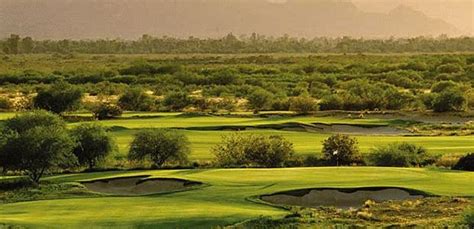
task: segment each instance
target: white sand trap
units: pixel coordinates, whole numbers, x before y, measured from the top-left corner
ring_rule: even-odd
[[[342,208],[351,208],[349,207],[357,208],[362,207],[367,200],[372,200],[378,202],[393,200],[405,200],[422,198],[425,196],[418,192],[414,194],[410,191],[404,189],[396,188],[363,188],[359,189],[323,189],[299,190],[262,196],[261,199],[270,203],[282,205],[291,205],[307,207],[320,207],[322,206]]]
[[[147,195],[159,193],[178,191],[186,190],[193,186],[201,184],[200,182],[197,182],[179,179],[167,178],[146,178],[150,176],[136,176],[134,177],[128,177],[107,179],[95,180],[81,183],[87,188],[92,191],[101,193],[117,195]]]

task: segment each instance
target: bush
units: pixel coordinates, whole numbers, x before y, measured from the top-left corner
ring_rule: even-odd
[[[453,169],[457,170],[474,171],[474,153],[471,153],[459,159],[459,160],[453,168]]]
[[[468,228],[474,228],[474,210],[470,209],[472,210],[468,210],[468,212],[464,214],[463,219],[464,222],[462,222],[468,226]]]
[[[47,110],[59,114],[77,108],[81,101],[83,95],[81,90],[77,87],[66,83],[59,83],[52,85],[49,89],[39,91],[37,96],[34,98],[33,102],[35,107],[41,109]]]
[[[71,130],[71,135],[75,141],[76,145],[73,151],[74,154],[77,158],[79,165],[88,166],[89,170],[90,169],[94,168],[97,164],[103,160],[113,151],[115,146],[113,139],[109,135],[104,128],[98,125],[94,124],[83,124]]]
[[[150,129],[141,131],[135,134],[134,139],[130,145],[129,155],[128,156],[131,161],[140,161],[149,160],[157,167],[162,167],[165,163],[174,162],[182,163],[186,161],[190,152],[189,141],[185,135],[175,131],[160,129]]]
[[[10,99],[4,98],[0,98],[0,110],[8,110],[12,108],[12,105],[10,101],[8,100]]]
[[[169,110],[174,111],[180,111],[187,107],[188,106],[193,104],[193,99],[189,97],[187,93],[183,91],[180,91],[176,92],[172,92],[166,95],[163,100],[163,105],[167,107]]]
[[[254,111],[254,113],[258,113],[259,111],[267,109],[270,106],[273,99],[273,94],[263,89],[259,88],[251,93],[248,97],[248,107]]]
[[[147,94],[139,88],[132,88],[128,90],[118,99],[118,104],[122,109],[132,111],[149,111],[151,110],[154,103],[154,102],[151,96]]]
[[[224,136],[221,143],[212,148],[212,151],[215,156],[215,161],[218,166],[227,167],[282,167],[292,159],[294,153],[293,144],[282,137],[273,135],[272,136],[254,135],[232,134],[233,135]]]
[[[437,71],[441,73],[457,73],[463,71],[463,69],[460,65],[453,63],[447,63],[449,64],[444,64],[437,67]]]
[[[413,144],[407,143],[395,143],[385,146],[381,146],[372,150],[371,154],[368,157],[371,164],[378,166],[403,167],[418,167],[425,166],[431,164],[435,162],[434,158],[429,156],[425,148],[417,146]]]
[[[318,110],[318,105],[316,101],[311,97],[307,96],[301,96],[290,99],[290,110],[296,112],[300,114],[307,114]]]
[[[118,106],[112,104],[102,103],[92,109],[93,114],[96,119],[101,120],[109,119],[121,116],[123,112],[121,108]]]
[[[343,109],[344,103],[343,99],[339,96],[337,94],[334,94],[324,97],[323,98],[319,105],[321,110],[339,110]]]
[[[464,111],[466,107],[466,99],[464,96],[463,92],[458,89],[449,89],[444,91],[440,93],[435,96],[432,102],[432,107],[435,112],[439,112],[460,111]]]
[[[75,163],[76,159],[72,152],[74,144],[68,133],[64,122],[57,116],[44,112],[35,112],[33,113],[17,116],[6,121],[5,128],[2,133],[2,137],[0,149],[0,165],[5,170],[26,172],[33,182],[38,183],[42,176],[48,171],[52,169],[69,167]]]
[[[324,156],[324,159],[328,165],[334,165],[338,166],[343,165],[350,165],[356,163],[362,163],[361,158],[359,150],[357,144],[357,140],[348,136],[348,135],[337,134],[330,137],[323,142],[323,147],[322,152]]]

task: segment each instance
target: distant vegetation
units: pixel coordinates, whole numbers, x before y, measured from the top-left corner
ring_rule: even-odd
[[[114,39],[86,40],[35,40],[30,37],[23,37],[13,34],[8,38],[0,41],[0,51],[7,54],[52,53],[116,54],[139,54],[160,53],[164,54],[179,53],[398,53],[419,52],[423,53],[444,52],[474,52],[474,37],[466,37],[450,38],[443,36],[435,38],[428,37],[377,39],[367,39],[347,37],[337,38],[320,37],[311,39],[298,38],[289,36],[271,37],[256,34],[246,37],[237,37],[231,33],[221,38],[199,38],[191,37],[186,39],[169,37],[153,37],[149,35],[143,35],[140,39],[133,41]],[[133,67],[124,73],[133,73]]]
[[[211,112],[252,111],[256,113],[263,111],[293,111],[300,114],[307,114],[328,110],[365,111],[398,110],[418,111],[431,110],[438,112],[461,112],[474,108],[474,55],[468,54],[403,55],[384,56],[380,55],[293,55],[288,54],[256,55],[198,56],[186,55],[174,57],[162,56],[150,57],[111,55],[106,56],[53,54],[49,55],[4,55],[0,68],[0,94],[5,95],[0,101],[0,110],[23,110],[35,107],[60,113],[77,110],[87,110],[93,112],[100,120],[120,115],[121,111],[184,111]],[[19,63],[25,67],[18,68]]]

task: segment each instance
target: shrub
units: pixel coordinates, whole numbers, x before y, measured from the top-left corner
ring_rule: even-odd
[[[464,214],[463,219],[464,222],[462,222],[468,226],[468,228],[474,228],[474,210],[470,209],[472,210],[468,210],[468,212]]]
[[[188,106],[193,104],[193,99],[189,97],[187,93],[183,91],[178,91],[176,92],[172,92],[166,95],[163,100],[163,105],[167,107],[169,110],[174,111],[180,111],[187,107]]]
[[[258,113],[259,111],[267,109],[270,106],[273,99],[273,94],[263,89],[259,88],[251,93],[248,97],[248,107],[254,111],[254,113]]]
[[[344,103],[344,102],[342,98],[336,94],[332,94],[323,98],[319,105],[321,110],[339,110],[343,109]]]
[[[12,118],[6,121],[5,128],[2,133],[2,143],[0,147],[0,165],[5,170],[26,172],[33,182],[38,183],[41,178],[48,170],[59,168],[66,168],[72,165],[76,162],[76,158],[72,153],[74,143],[67,132],[64,121],[57,116],[44,112],[36,112]]]
[[[221,143],[212,148],[212,151],[215,156],[215,161],[219,166],[226,167],[282,167],[292,159],[294,153],[293,144],[282,137],[273,135],[272,136],[254,135],[232,134],[233,135],[224,136]]]
[[[93,114],[96,119],[101,120],[109,119],[121,116],[123,112],[122,109],[118,106],[111,104],[105,103],[101,103],[93,108],[92,110]]]
[[[447,63],[449,64],[444,64],[437,67],[437,71],[441,73],[455,73],[463,71],[463,69],[460,65],[453,63]]]
[[[316,101],[311,97],[307,96],[301,96],[290,99],[290,110],[296,112],[300,114],[307,114],[318,110],[318,106]]]
[[[41,109],[47,110],[58,114],[77,108],[81,101],[83,95],[81,90],[77,87],[66,83],[59,83],[52,85],[49,89],[39,91],[37,96],[34,98],[33,102],[35,107]]]
[[[407,143],[394,143],[386,146],[381,146],[373,149],[371,153],[368,157],[370,162],[374,165],[379,166],[404,167],[408,167],[417,166],[415,167],[425,166],[431,164],[435,162],[434,158],[429,156],[425,148],[417,146],[413,144]]]
[[[432,102],[432,107],[435,112],[461,111],[465,110],[466,106],[466,99],[464,96],[463,92],[458,89],[449,89],[444,91],[440,93],[435,96]]]
[[[79,165],[88,166],[89,170],[90,169],[94,168],[99,162],[103,160],[112,152],[114,148],[114,144],[113,140],[109,135],[104,128],[98,125],[94,124],[83,124],[71,130],[71,135],[75,141],[76,145],[73,151],[74,154],[77,158]]]
[[[140,88],[132,88],[128,90],[118,99],[118,104],[122,109],[132,111],[150,111],[152,108],[154,102],[151,96],[147,94]]]
[[[0,110],[8,110],[12,108],[12,105],[10,101],[8,100],[10,99],[4,98],[0,98]]]
[[[474,153],[471,153],[459,159],[459,160],[453,168],[453,169],[457,170],[474,171]]]
[[[141,131],[135,134],[134,139],[130,145],[129,155],[128,156],[131,161],[138,161],[149,160],[157,167],[162,167],[165,163],[172,162],[186,162],[190,151],[189,142],[185,135],[175,131],[160,129],[150,129]]]
[[[323,147],[322,152],[324,156],[324,159],[328,165],[337,165],[335,166],[344,165],[350,165],[356,163],[361,163],[361,158],[357,144],[357,140],[347,135],[337,134],[330,137],[323,142]]]

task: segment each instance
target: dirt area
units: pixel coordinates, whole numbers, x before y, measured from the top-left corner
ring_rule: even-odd
[[[182,191],[188,189],[193,186],[202,184],[199,182],[197,182],[179,179],[169,178],[147,178],[150,176],[136,176],[132,177],[126,177],[107,179],[95,180],[91,181],[83,182],[82,183],[86,188],[92,191],[102,193],[116,195],[147,195],[159,193],[178,191]]]
[[[323,206],[341,208],[358,208],[364,205],[366,201],[371,200],[376,202],[380,202],[398,200],[408,200],[424,198],[424,195],[420,192],[397,188],[363,188],[359,189],[320,189],[298,190],[267,195],[261,197],[262,200],[271,203],[280,205],[310,207],[314,208]]]

